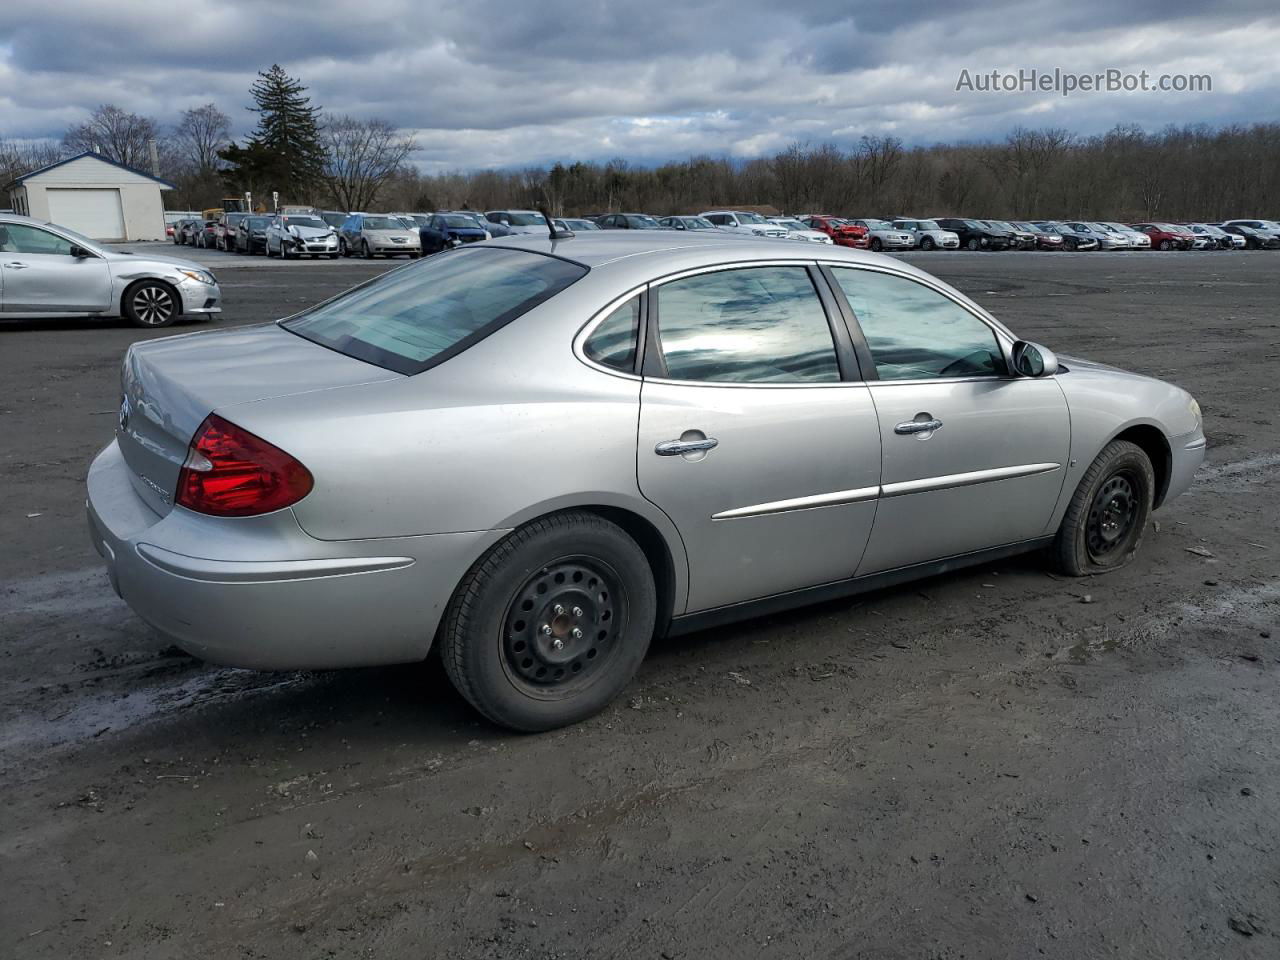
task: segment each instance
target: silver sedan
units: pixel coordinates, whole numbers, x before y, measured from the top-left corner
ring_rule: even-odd
[[[260,668],[324,668],[423,660],[434,643],[455,686],[486,717],[514,729],[543,730],[586,718],[616,698],[634,675],[652,639],[1042,548],[1070,575],[1102,574],[1125,565],[1139,548],[1151,511],[1188,488],[1205,449],[1198,404],[1179,387],[1026,343],[976,303],[912,265],[859,251],[701,232],[605,231],[558,240],[529,235],[465,246],[390,273],[279,323],[135,344],[124,359],[118,428],[87,474],[92,534],[119,594],[160,633],[207,660]]]
[[[137,326],[151,328],[168,326],[184,315],[210,315],[220,313],[221,294],[213,273],[195,263],[177,258],[116,252],[67,228],[25,216],[0,214],[0,318],[34,318],[77,315],[125,318]]]

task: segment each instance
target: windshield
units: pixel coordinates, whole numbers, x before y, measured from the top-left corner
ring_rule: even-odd
[[[632,215],[627,218],[632,228],[641,229],[663,229],[654,217],[643,215]]]
[[[325,229],[327,225],[320,217],[307,215],[309,216],[289,216],[282,218],[282,223],[287,227],[292,226]]]
[[[772,221],[776,224],[793,231],[808,230],[806,226],[798,221],[793,219],[787,219],[779,218]]]
[[[702,217],[689,217],[683,219],[687,228],[692,229],[717,229],[716,225],[712,223],[708,220]]]
[[[337,212],[325,212],[320,214],[320,218],[328,225],[334,227],[340,227],[348,218],[348,214]]]
[[[510,223],[515,226],[546,226],[546,219],[540,214],[536,213],[527,213],[511,212],[509,215]]]
[[[247,227],[252,230],[265,230],[269,223],[269,219],[265,217],[249,217],[246,221]]]
[[[577,231],[587,231],[600,229],[599,225],[589,220],[581,219],[568,219],[563,222],[572,230]]]
[[[860,222],[868,228],[875,230],[885,229],[889,228],[889,224],[882,220],[874,219],[865,219]]]
[[[376,230],[397,230],[404,229],[404,223],[398,218],[394,218],[386,216],[367,216],[363,218],[362,228]]]
[[[917,229],[924,230],[938,230],[942,229],[936,221],[930,220],[924,220],[920,221],[917,221]]]
[[[440,218],[447,226],[456,228],[477,229],[481,229],[477,221],[470,217],[465,215],[445,215]]]
[[[587,267],[558,258],[511,249],[477,249],[473,246],[429,258],[412,267],[392,271],[281,324],[285,329],[343,354],[410,376],[453,356],[558,293],[587,273]]]
[[[1110,233],[1115,232],[1114,228],[1109,224],[1098,222],[1096,222],[1089,225],[1096,231],[1106,233]]]
[[[750,212],[742,212],[737,215],[740,222],[752,224],[767,224],[768,222],[764,217],[756,213]]]

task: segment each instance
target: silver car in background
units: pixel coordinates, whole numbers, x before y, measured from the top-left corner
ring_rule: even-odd
[[[797,219],[784,217],[767,218],[770,223],[787,229],[787,238],[793,240],[831,244],[833,241],[831,237],[823,232],[812,229]]]
[[[785,239],[788,235],[788,230],[770,222],[760,214],[750,211],[715,210],[704,212],[700,216],[722,230],[749,236]]]
[[[381,214],[356,213],[349,216],[338,231],[339,254],[344,257],[356,255],[369,259],[379,256],[407,255],[411,259],[417,259],[421,253],[421,242],[418,230],[406,225],[400,218]]]
[[[0,215],[0,319],[32,318],[79,315],[125,318],[138,327],[165,327],[181,317],[220,314],[221,293],[213,273],[198,264],[182,259],[114,251],[65,227],[14,213]]]
[[[303,256],[337,258],[340,252],[337,231],[315,214],[290,213],[279,215],[271,219],[266,231],[266,253],[268,257],[277,256],[286,259]]]
[[[909,264],[843,247],[736,238],[719,232],[603,231],[566,238],[523,236],[469,245],[386,274],[280,322],[134,344],[125,356],[115,437],[93,462],[87,477],[90,528],[116,590],[155,629],[196,656],[256,668],[324,668],[424,660],[434,642],[457,690],[489,719],[517,730],[543,730],[585,718],[614,700],[633,677],[653,638],[882,587],[1043,547],[1068,575],[1100,575],[1125,565],[1137,551],[1152,510],[1188,488],[1205,450],[1199,406],[1179,387],[1029,344],[971,299]]]
[[[537,235],[546,235],[548,227],[546,219],[542,213],[532,210],[497,210],[485,212],[484,216],[488,220],[501,225],[507,233],[489,231],[495,236],[528,234]]]
[[[909,250],[915,247],[915,236],[911,232],[895,228],[887,221],[876,219],[852,219],[845,222],[867,228],[867,245],[870,250],[878,252],[882,250]]]

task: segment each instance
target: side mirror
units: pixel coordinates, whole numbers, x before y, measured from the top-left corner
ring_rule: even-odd
[[[76,244],[73,244],[70,249],[70,256],[77,259],[81,259],[88,258],[93,256],[92,252],[81,246]]]
[[[1031,342],[1018,340],[1012,347],[1012,361],[1014,370],[1018,375],[1031,378],[1038,378],[1056,375],[1059,365],[1055,354],[1044,346]]]

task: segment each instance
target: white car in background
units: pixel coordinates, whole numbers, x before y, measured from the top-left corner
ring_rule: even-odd
[[[788,235],[788,230],[771,222],[759,214],[748,211],[717,210],[704,212],[699,215],[719,228],[747,235],[785,239]]]
[[[896,228],[887,221],[876,219],[854,219],[845,221],[855,226],[861,226],[867,229],[867,245],[870,250],[878,252],[885,249],[894,250],[909,250],[915,247],[915,236],[910,232]]]
[[[539,211],[514,209],[489,211],[484,214],[486,219],[502,225],[508,231],[507,235],[531,234],[536,235],[549,235],[549,226],[545,217]],[[490,231],[495,237],[500,234]]]
[[[267,257],[278,256],[284,259],[305,255],[314,257],[325,256],[331,259],[338,259],[339,247],[337,232],[316,214],[306,213],[279,214],[271,220],[266,230],[265,249]]]
[[[797,219],[786,217],[777,217],[773,218],[767,218],[769,222],[786,229],[788,238],[794,240],[832,244],[832,238],[821,231],[813,230]]]
[[[1066,224],[1077,233],[1091,238],[1097,241],[1099,250],[1123,250],[1132,248],[1132,244],[1127,236],[1099,223],[1091,222],[1067,221]]]
[[[936,249],[959,249],[959,235],[955,232],[944,229],[935,221],[899,218],[893,221],[892,228],[912,234],[916,247],[926,251]]]
[[[1216,225],[1204,223],[1188,223],[1184,225],[1192,232],[1200,236],[1204,236],[1215,242],[1217,247],[1223,249],[1244,249],[1246,245],[1245,237],[1228,233]]]

